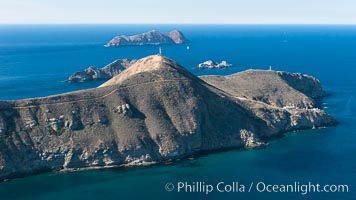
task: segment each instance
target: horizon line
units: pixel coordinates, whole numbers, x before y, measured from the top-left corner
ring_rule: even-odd
[[[356,25],[356,23],[0,23],[0,26],[5,25]]]

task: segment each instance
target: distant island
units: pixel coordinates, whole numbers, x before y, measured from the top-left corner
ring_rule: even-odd
[[[233,65],[224,60],[219,63],[220,62],[216,62],[212,60],[207,60],[209,61],[206,61],[202,63],[198,64],[199,65],[195,67],[198,69],[205,69],[222,68],[228,68],[233,66]]]
[[[209,152],[235,148],[253,148],[266,145],[269,140],[290,131],[329,126],[337,124],[336,120],[318,107],[322,98],[326,96],[319,81],[315,78],[307,75],[269,70],[250,70],[227,76],[207,76],[197,77],[171,59],[159,55],[155,55],[140,59],[117,75],[97,88],[39,98],[9,101],[0,101],[0,180],[26,176],[50,171],[73,170],[142,165],[163,162]]]
[[[189,41],[180,31],[176,30],[171,31],[167,33],[163,33],[156,30],[153,30],[148,32],[140,34],[129,36],[123,35],[117,36],[110,40],[105,46],[105,47],[126,46],[134,46],[153,45],[176,44],[179,44],[188,43]]]
[[[86,69],[82,71],[78,71],[71,75],[66,81],[67,82],[83,82],[95,80],[104,80],[109,79],[115,76],[123,71],[136,62],[136,60],[128,59],[118,59],[120,60],[116,60],[113,62],[100,69],[94,66],[91,66]]]

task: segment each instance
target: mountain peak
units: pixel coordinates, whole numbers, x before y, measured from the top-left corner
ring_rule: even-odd
[[[152,55],[143,58],[139,60],[134,64],[130,67],[111,79],[100,86],[99,87],[109,86],[114,85],[121,84],[126,81],[129,81],[134,84],[136,82],[141,82],[145,79],[147,79],[147,82],[151,82],[155,81],[173,79],[181,78],[194,77],[191,73],[174,61],[164,56],[160,55]]]

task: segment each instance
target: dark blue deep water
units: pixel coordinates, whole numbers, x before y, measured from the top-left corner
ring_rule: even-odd
[[[1,25],[0,30],[0,100],[6,100],[38,97],[99,86],[99,82],[69,84],[62,81],[75,71],[81,70],[91,65],[101,67],[118,58],[140,58],[158,52],[158,48],[153,46],[137,47],[106,48],[102,46],[114,36],[120,34],[133,34],[150,30],[167,31],[178,28],[191,40],[189,51],[187,45],[169,46],[162,46],[164,55],[175,60],[196,74],[229,74],[247,69],[268,69],[270,65],[275,70],[305,73],[319,78],[331,96],[324,100],[324,109],[337,118],[340,124],[334,127],[290,133],[284,137],[273,140],[268,147],[255,150],[237,150],[219,153],[167,165],[159,165],[141,168],[88,171],[69,173],[49,173],[0,183],[0,200],[32,199],[37,200],[104,199],[108,200],[129,199],[297,199],[356,199],[356,103],[356,26],[280,25],[93,25],[59,25],[25,26]],[[248,188],[251,182],[257,183],[261,181],[267,184],[292,184],[297,181],[304,185],[309,182],[330,185],[347,184],[349,192],[345,193],[312,193],[304,195],[296,192],[291,193],[245,192],[226,193],[213,192],[207,195],[202,193],[169,192],[165,191],[165,184],[170,181],[176,186],[178,181],[187,182],[200,181],[214,185],[219,182],[230,183],[236,181]],[[226,60],[236,66],[232,68],[216,70],[194,70],[194,66],[208,59]]]

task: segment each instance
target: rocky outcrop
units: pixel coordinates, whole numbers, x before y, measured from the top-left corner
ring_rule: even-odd
[[[129,104],[122,104],[124,105],[119,105],[117,108],[117,112],[120,114],[129,116],[130,117],[134,116],[133,115],[133,111],[131,109]]]
[[[153,45],[174,44],[179,44],[188,43],[189,41],[180,31],[176,30],[166,33],[162,33],[156,30],[153,30],[148,32],[136,35],[128,36],[123,35],[114,37],[113,39],[108,42],[105,46],[107,47],[120,46],[134,46]]]
[[[240,129],[240,135],[241,139],[244,143],[245,144],[245,148],[254,148],[263,146],[267,144],[267,143],[260,140],[253,132],[246,130],[242,129],[241,131]]]
[[[220,62],[211,61],[213,60],[209,60],[199,64],[196,68],[199,69],[205,69],[222,68],[228,68],[233,66],[233,65],[228,63],[228,62],[224,60],[219,63]]]
[[[120,73],[124,70],[129,67],[136,62],[136,60],[128,59],[118,59],[120,60],[116,60],[113,62],[100,69],[94,66],[91,66],[84,70],[85,71],[80,71],[76,72],[67,79],[66,82],[82,82],[96,80],[109,79],[115,76]]]
[[[198,78],[175,62],[159,55],[147,57],[137,61],[130,67],[97,88],[41,98],[12,101],[0,101],[0,180],[56,170],[71,170],[151,163],[186,157],[199,153],[234,148],[252,148],[264,145],[269,138],[294,130],[322,127],[335,124],[336,120],[323,111],[316,108],[312,97],[320,88],[319,82],[306,76],[288,74],[288,80],[280,72],[266,71],[249,71],[225,77],[214,76]],[[247,83],[251,80],[255,81],[260,79],[272,89],[268,89],[263,84]],[[303,91],[308,87],[301,87],[305,80],[310,87],[309,91]],[[295,104],[294,108],[284,107],[290,104]],[[295,82],[299,86],[292,86]]]

